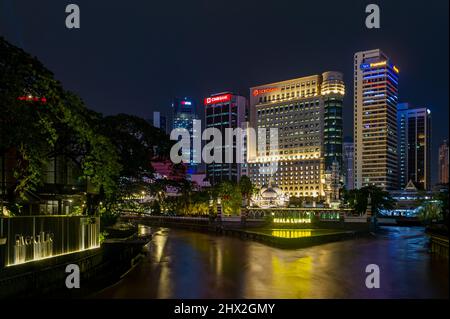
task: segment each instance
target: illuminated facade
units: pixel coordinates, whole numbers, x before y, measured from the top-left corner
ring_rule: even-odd
[[[183,98],[174,98],[172,104],[173,114],[173,118],[172,129],[178,129],[180,128],[188,130],[192,140],[193,140],[196,135],[202,132],[195,132],[193,126],[193,120],[198,119],[195,109],[195,104],[193,100],[189,98],[185,97]],[[189,174],[196,173],[198,164],[194,162],[194,156],[195,148],[183,150],[186,152],[189,152],[189,156],[190,160],[188,167],[187,173]]]
[[[380,49],[358,52],[354,56],[354,150],[355,154],[354,161],[354,176],[355,188],[360,188],[364,186],[373,185],[386,190],[392,190],[397,188],[398,182],[397,168],[398,164],[397,143],[397,114],[398,92],[398,76],[399,70]]]
[[[167,125],[167,118],[163,115],[161,115],[161,112],[155,111],[154,111],[151,118],[150,118],[148,122],[153,126],[160,129],[166,133],[168,132]]]
[[[420,189],[425,190],[429,190],[431,186],[430,184],[431,140],[431,113],[429,109],[425,108],[415,108],[407,103],[399,103],[397,107],[398,143],[399,165],[399,186],[402,190],[410,180]]]
[[[449,182],[449,144],[448,140],[444,140],[442,144],[440,145],[439,150],[439,170],[438,174],[440,184],[448,184]]]
[[[257,129],[265,128],[268,133],[270,128],[278,128],[278,146],[271,146],[268,138],[266,142],[266,150],[258,151],[256,147],[248,147],[249,174],[253,182],[259,187],[268,185],[270,179],[281,189],[286,196],[308,197],[312,198],[325,197],[325,172],[331,170],[334,162],[342,164],[342,104],[345,93],[345,88],[342,74],[338,72],[326,72],[321,75],[313,75],[254,87],[250,88],[250,127]],[[277,170],[272,174],[265,174],[259,170],[269,163],[277,162]]]
[[[242,96],[227,92],[212,95],[204,99],[206,123],[206,128],[217,128],[221,132],[223,137],[225,137],[225,128],[244,128],[246,119],[247,99]],[[236,163],[236,141],[233,142],[233,163],[225,163],[225,142],[221,146],[217,145],[216,147],[222,147],[222,163],[216,163],[206,164],[206,174],[208,179],[212,185],[216,185],[223,181],[229,181],[238,182],[241,176],[246,174],[246,163]]]
[[[349,190],[354,188],[353,160],[354,160],[354,144],[352,139],[350,138],[344,138],[343,149],[343,164],[344,182],[345,188]]]

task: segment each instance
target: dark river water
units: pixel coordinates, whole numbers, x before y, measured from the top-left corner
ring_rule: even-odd
[[[126,275],[120,282],[98,293],[95,298],[449,298],[448,277],[448,263],[431,257],[427,252],[426,241],[422,228],[408,227],[385,227],[374,237],[337,242],[301,249],[289,250],[273,248],[253,241],[246,241],[236,238],[164,228],[158,228],[153,240],[148,246],[148,253],[144,260]],[[380,288],[368,289],[365,283],[367,273],[365,272],[367,264],[377,264],[380,270]]]

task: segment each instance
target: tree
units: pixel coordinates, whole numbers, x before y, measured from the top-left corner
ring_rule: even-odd
[[[170,149],[173,143],[165,133],[159,129],[152,126],[146,120],[132,115],[122,114],[105,117],[101,123],[101,129],[110,139],[116,148],[122,168],[120,176],[124,177],[140,179],[153,177],[154,170],[151,165],[150,160],[156,157],[161,158],[168,158],[170,153]]]
[[[301,197],[297,197],[293,196],[288,198],[290,199],[289,200],[288,207],[302,207],[303,201]]]
[[[14,169],[15,183],[7,190],[9,205],[14,206],[27,200],[30,194],[41,185],[44,168],[50,157],[67,156],[79,167],[82,180],[89,184],[87,199],[86,212],[92,214],[98,211],[99,202],[112,198],[121,167],[116,153],[108,138],[96,130],[94,123],[98,123],[99,115],[87,110],[83,102],[75,95],[64,90],[59,82],[54,79],[52,74],[36,59],[0,38],[0,105],[2,110],[0,120],[0,156],[10,151],[15,152],[17,159]]]
[[[254,190],[254,186],[249,177],[245,175],[243,176],[242,176],[239,182],[239,188],[241,192],[242,196],[246,201],[246,205],[249,206],[250,204],[250,199],[252,195]]]
[[[440,202],[436,201],[428,201],[423,203],[422,204],[419,214],[419,219],[423,221],[423,222],[427,224],[432,222],[436,222],[442,220],[443,216],[442,211],[442,206]]]
[[[383,191],[382,189],[372,185],[366,186],[360,189],[346,190],[343,193],[343,199],[346,204],[356,212],[360,214],[364,214],[366,212],[368,200],[369,194],[371,198],[372,213],[378,214],[380,210],[385,209],[387,210],[395,208],[395,201],[387,191]]]
[[[446,191],[442,191],[435,194],[433,197],[435,200],[439,201],[441,209],[443,221],[444,223],[447,227],[448,229],[449,223],[449,193],[447,189]]]
[[[220,197],[224,215],[239,215],[241,210],[242,200],[242,194],[240,188],[239,190],[239,185],[228,181],[225,181],[218,185],[218,197]]]

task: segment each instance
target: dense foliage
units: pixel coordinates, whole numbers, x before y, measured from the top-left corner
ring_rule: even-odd
[[[133,116],[121,114],[104,118],[101,114],[89,110],[80,98],[65,89],[39,61],[0,37],[0,155],[13,154],[16,159],[13,169],[15,182],[6,189],[6,202],[10,211],[14,212],[22,203],[26,202],[43,183],[43,175],[49,160],[61,157],[77,166],[78,184],[83,185],[86,191],[85,204],[81,213],[94,214],[105,212],[116,213],[121,204],[138,192],[144,191],[155,192],[159,186],[152,184],[153,170],[149,160],[156,156],[163,157],[169,154],[171,143],[165,133],[153,127],[144,120]]]
[[[375,186],[367,186],[360,189],[346,190],[344,188],[343,195],[343,200],[350,208],[354,209],[357,213],[362,214],[366,212],[368,201],[369,195],[371,199],[371,203],[372,211],[375,215],[379,213],[380,210],[385,209],[393,209],[395,205],[395,201],[388,192],[381,189]]]
[[[15,202],[24,201],[42,182],[42,173],[49,159],[59,156],[64,156],[72,160],[79,167],[82,179],[91,186],[86,208],[88,213],[96,212],[98,203],[113,196],[121,167],[118,161],[118,156],[109,139],[98,131],[96,124],[102,116],[87,109],[82,100],[72,93],[64,90],[59,82],[54,79],[52,74],[36,59],[0,38],[0,130],[0,155],[12,150],[18,155],[14,170],[15,184],[7,188],[8,202],[13,209]],[[28,100],[19,99],[28,96]]]

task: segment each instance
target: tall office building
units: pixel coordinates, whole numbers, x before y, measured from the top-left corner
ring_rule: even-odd
[[[155,111],[154,111],[151,118],[149,119],[149,123],[153,126],[160,129],[165,132],[167,133],[167,119],[165,116],[161,115],[161,112]]]
[[[397,142],[397,114],[398,92],[398,76],[399,70],[380,49],[358,52],[354,56],[354,170],[355,188],[372,185],[388,190],[397,189],[398,179],[397,169],[398,165]]]
[[[253,182],[260,187],[273,183],[277,185],[286,196],[318,197],[325,198],[327,189],[332,195],[333,190],[326,186],[325,172],[333,173],[336,177],[336,169],[342,169],[342,104],[345,93],[345,88],[342,74],[338,72],[326,72],[321,75],[315,75],[252,87],[250,93],[250,127],[257,129],[265,128],[269,137],[270,128],[278,128],[278,145],[270,146],[270,139],[266,137],[266,149],[261,151],[254,147],[248,147],[248,156],[250,176]],[[277,163],[277,170],[269,174],[259,169],[273,162]]]
[[[442,184],[448,184],[449,182],[449,142],[446,138],[442,143],[439,148],[439,161],[438,165],[439,165],[438,169],[439,169],[438,173],[439,183]]]
[[[420,189],[429,190],[431,187],[430,183],[431,181],[430,167],[431,157],[431,113],[429,109],[423,107],[416,108],[407,103],[399,103],[397,109],[398,145],[399,165],[398,163],[399,188],[404,188],[410,180]]]
[[[206,128],[216,128],[222,133],[222,144],[215,147],[222,147],[222,163],[212,163],[206,164],[206,174],[208,179],[212,185],[216,185],[223,181],[229,181],[238,182],[243,174],[243,168],[245,168],[245,164],[236,162],[236,149],[237,141],[233,139],[233,163],[226,163],[225,157],[227,145],[225,145],[225,129],[230,128],[234,129],[239,128],[245,129],[246,116],[248,105],[246,97],[227,92],[222,93],[214,94],[204,99],[206,123]]]
[[[353,171],[354,167],[353,160],[354,162],[354,144],[352,139],[348,137],[346,137],[345,139],[344,137],[343,148],[343,167],[344,183],[345,187],[349,190],[354,188],[354,175]]]
[[[183,98],[174,98],[172,103],[173,117],[172,125],[171,129],[183,128],[188,130],[190,134],[191,138],[191,146],[193,143],[194,135],[201,134],[201,132],[195,132],[193,125],[193,120],[199,118],[196,114],[195,104],[193,100],[189,98],[185,97]],[[189,150],[184,150],[185,152],[189,152],[190,160],[187,170],[187,174],[192,174],[197,171],[198,163],[194,163],[195,150],[192,146]]]

